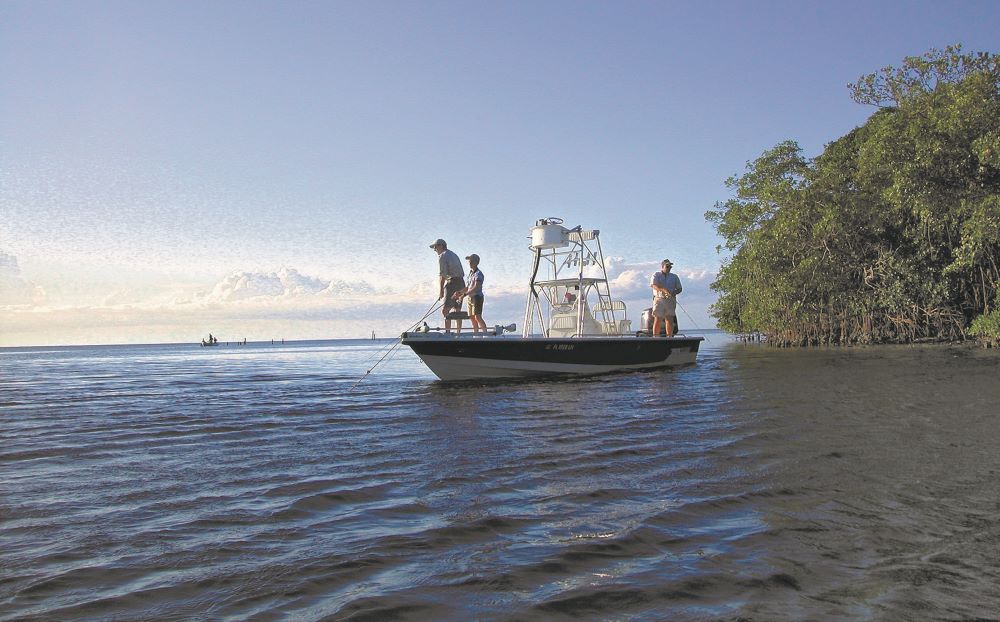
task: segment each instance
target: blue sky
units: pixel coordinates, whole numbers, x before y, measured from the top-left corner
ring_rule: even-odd
[[[783,139],[796,139],[810,156],[864,121],[873,110],[851,102],[846,84],[863,74],[948,44],[962,43],[967,51],[999,51],[1000,2],[37,2],[0,2],[0,344],[193,340],[218,327],[260,338],[344,337],[400,330],[429,304],[436,261],[427,244],[443,236],[459,254],[479,253],[498,316],[486,321],[516,321],[530,257],[526,249],[527,230],[539,216],[561,216],[569,224],[601,229],[605,253],[621,258],[621,272],[642,271],[667,256],[690,282],[688,302],[695,325],[708,326],[709,282],[719,263],[717,240],[702,214],[729,195],[723,181]],[[645,300],[638,277],[630,277],[631,314],[636,318]],[[249,284],[234,295],[238,274]]]

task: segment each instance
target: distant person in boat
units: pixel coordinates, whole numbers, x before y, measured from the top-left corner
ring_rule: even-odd
[[[659,337],[665,322],[667,336],[673,336],[676,332],[676,296],[683,290],[680,281],[676,274],[671,273],[672,263],[669,259],[664,259],[661,263],[661,269],[652,275],[650,285],[654,296],[652,313],[654,318],[651,336]]]
[[[447,243],[442,239],[438,239],[429,247],[438,253],[439,265],[439,295],[438,300],[443,300],[442,313],[445,320],[445,328],[449,333],[451,329],[451,320],[448,316],[452,311],[461,310],[461,302],[454,299],[455,294],[465,289],[461,261],[455,253],[447,248]],[[457,330],[461,332],[462,320],[458,319]]]
[[[474,334],[478,334],[481,329],[483,333],[487,332],[486,325],[482,317],[484,298],[483,289],[484,275],[479,269],[480,257],[476,254],[472,254],[466,257],[469,264],[469,271],[467,280],[468,286],[455,296],[460,301],[462,297],[468,297],[468,311],[472,324]]]

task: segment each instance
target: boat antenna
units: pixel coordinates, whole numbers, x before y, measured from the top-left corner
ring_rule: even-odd
[[[366,378],[402,344],[402,336],[399,336],[391,345],[388,349],[348,390],[352,391]],[[412,330],[425,321],[429,316],[440,308],[444,303],[442,299],[437,299],[420,319],[413,323],[409,330]]]
[[[535,283],[540,265],[541,255],[541,248],[533,248],[534,254],[532,271],[529,283],[529,297],[526,305],[524,325],[524,335],[528,336],[529,328],[533,324],[532,312],[533,307],[538,313],[539,317],[539,326],[544,333],[544,324],[540,309],[538,305],[538,293],[535,287]]]

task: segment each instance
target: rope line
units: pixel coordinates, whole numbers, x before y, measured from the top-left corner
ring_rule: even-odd
[[[366,378],[402,344],[402,336],[400,336],[378,360],[350,387],[349,391],[352,391]],[[430,306],[427,312],[409,328],[406,332],[411,331],[423,322],[433,313],[439,309],[444,304],[443,300],[439,299]],[[377,351],[376,354],[369,358],[368,361],[372,360],[378,353]],[[382,352],[388,346],[384,346],[379,352]]]
[[[681,309],[684,313],[687,318],[691,321],[692,326],[700,332],[704,332],[696,324],[693,319],[679,302],[677,300],[677,307]],[[704,339],[711,341],[708,335],[706,334]]]
[[[384,345],[378,350],[365,359],[365,365],[371,362],[388,348],[393,347],[396,343],[398,339]],[[431,306],[429,310],[423,315],[423,317],[406,330],[411,331],[415,329],[422,322],[440,307],[436,301]]]

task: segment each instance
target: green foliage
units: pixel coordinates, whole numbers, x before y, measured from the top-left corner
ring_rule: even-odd
[[[847,85],[857,103],[880,106],[888,105],[899,106],[911,97],[918,97],[932,91],[941,84],[958,83],[975,73],[996,74],[1000,60],[996,55],[981,53],[963,56],[961,44],[947,46],[942,50],[932,49],[920,57],[906,57],[899,68],[888,66],[875,73],[862,76],[857,82]]]
[[[796,344],[907,341],[926,338],[962,338],[971,319],[990,312],[1000,280],[1000,57],[986,54],[962,55],[958,45],[908,58],[900,69],[886,68],[851,85],[855,101],[882,106],[863,126],[830,143],[819,157],[808,161],[794,141],[783,142],[748,164],[746,174],[726,180],[734,196],[705,214],[724,241],[718,251],[727,253],[713,288],[720,294],[713,310],[721,328],[736,332],[760,331],[779,343]]]
[[[996,347],[1000,346],[1000,310],[995,309],[991,312],[980,316],[975,319],[970,326],[969,333],[975,336],[985,345],[989,347]]]

